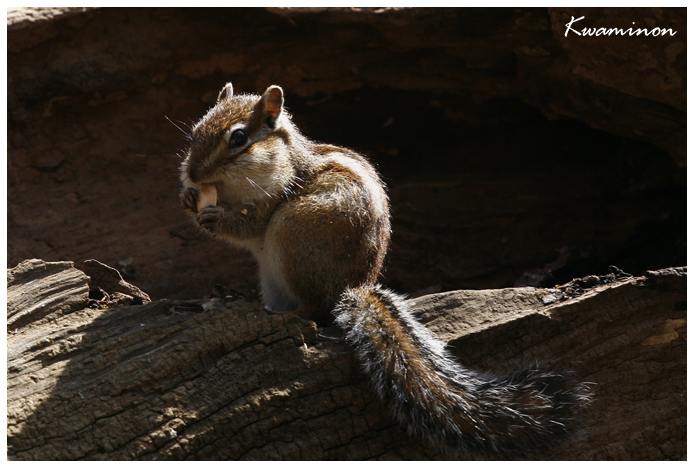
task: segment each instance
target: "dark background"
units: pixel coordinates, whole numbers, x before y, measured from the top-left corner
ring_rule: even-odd
[[[178,166],[186,144],[185,135],[166,118],[184,129],[203,115],[228,80],[238,92],[261,92],[272,83],[284,87],[286,104],[299,127],[310,138],[356,149],[370,157],[385,179],[391,196],[394,234],[382,282],[400,292],[411,294],[455,289],[558,285],[580,276],[608,273],[610,264],[637,276],[646,270],[686,265],[686,9],[501,9],[296,9],[144,9],[44,10],[41,22],[8,14],[8,268],[27,258],[81,262],[93,258],[120,269],[125,277],[155,298],[195,298],[208,294],[215,282],[252,296],[255,292],[255,267],[250,255],[198,234],[184,215],[178,200]],[[573,27],[659,27],[677,30],[674,37],[564,37],[565,27],[571,16],[586,18]]]

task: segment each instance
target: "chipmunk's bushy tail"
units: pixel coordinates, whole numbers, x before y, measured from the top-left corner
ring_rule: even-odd
[[[444,349],[445,345],[414,318],[401,297],[379,286],[365,286],[346,290],[334,311],[336,322],[345,332],[347,341],[355,348],[357,358],[368,375],[377,394],[388,406],[399,422],[406,426],[411,435],[422,438],[437,447],[488,455],[521,456],[555,444],[575,431],[575,413],[590,400],[585,386],[573,383],[570,373],[545,372],[534,368],[523,369],[504,376],[496,376],[467,369],[456,363]]]

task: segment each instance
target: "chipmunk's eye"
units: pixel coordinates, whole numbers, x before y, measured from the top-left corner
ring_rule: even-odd
[[[236,129],[238,130],[233,131],[229,139],[229,148],[238,148],[244,145],[248,140],[248,136],[245,131],[240,129]]]

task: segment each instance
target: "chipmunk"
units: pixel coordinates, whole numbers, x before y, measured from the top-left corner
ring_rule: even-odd
[[[455,362],[442,343],[413,317],[404,298],[377,284],[390,238],[391,229],[388,198],[379,175],[365,157],[349,149],[311,141],[299,132],[285,108],[283,90],[278,86],[269,86],[263,95],[235,94],[230,82],[221,91],[215,106],[192,128],[190,145],[181,167],[182,203],[189,216],[206,232],[251,251],[258,260],[262,302],[271,311],[292,313],[324,325],[334,321],[343,331],[379,397],[386,403],[397,420],[412,434],[446,450],[519,456],[554,444],[574,431],[575,414],[588,400],[584,386],[574,384],[570,375],[528,368],[501,377],[471,370]]]

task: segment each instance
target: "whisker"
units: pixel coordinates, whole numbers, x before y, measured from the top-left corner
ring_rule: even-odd
[[[165,114],[165,118],[184,134],[188,140],[193,140],[192,136],[178,125],[171,119],[167,116]],[[178,121],[181,125],[186,125],[184,122]]]
[[[270,198],[273,196],[266,191],[258,184],[249,178],[250,177],[245,176],[246,179],[253,185],[257,187],[262,191]]]

